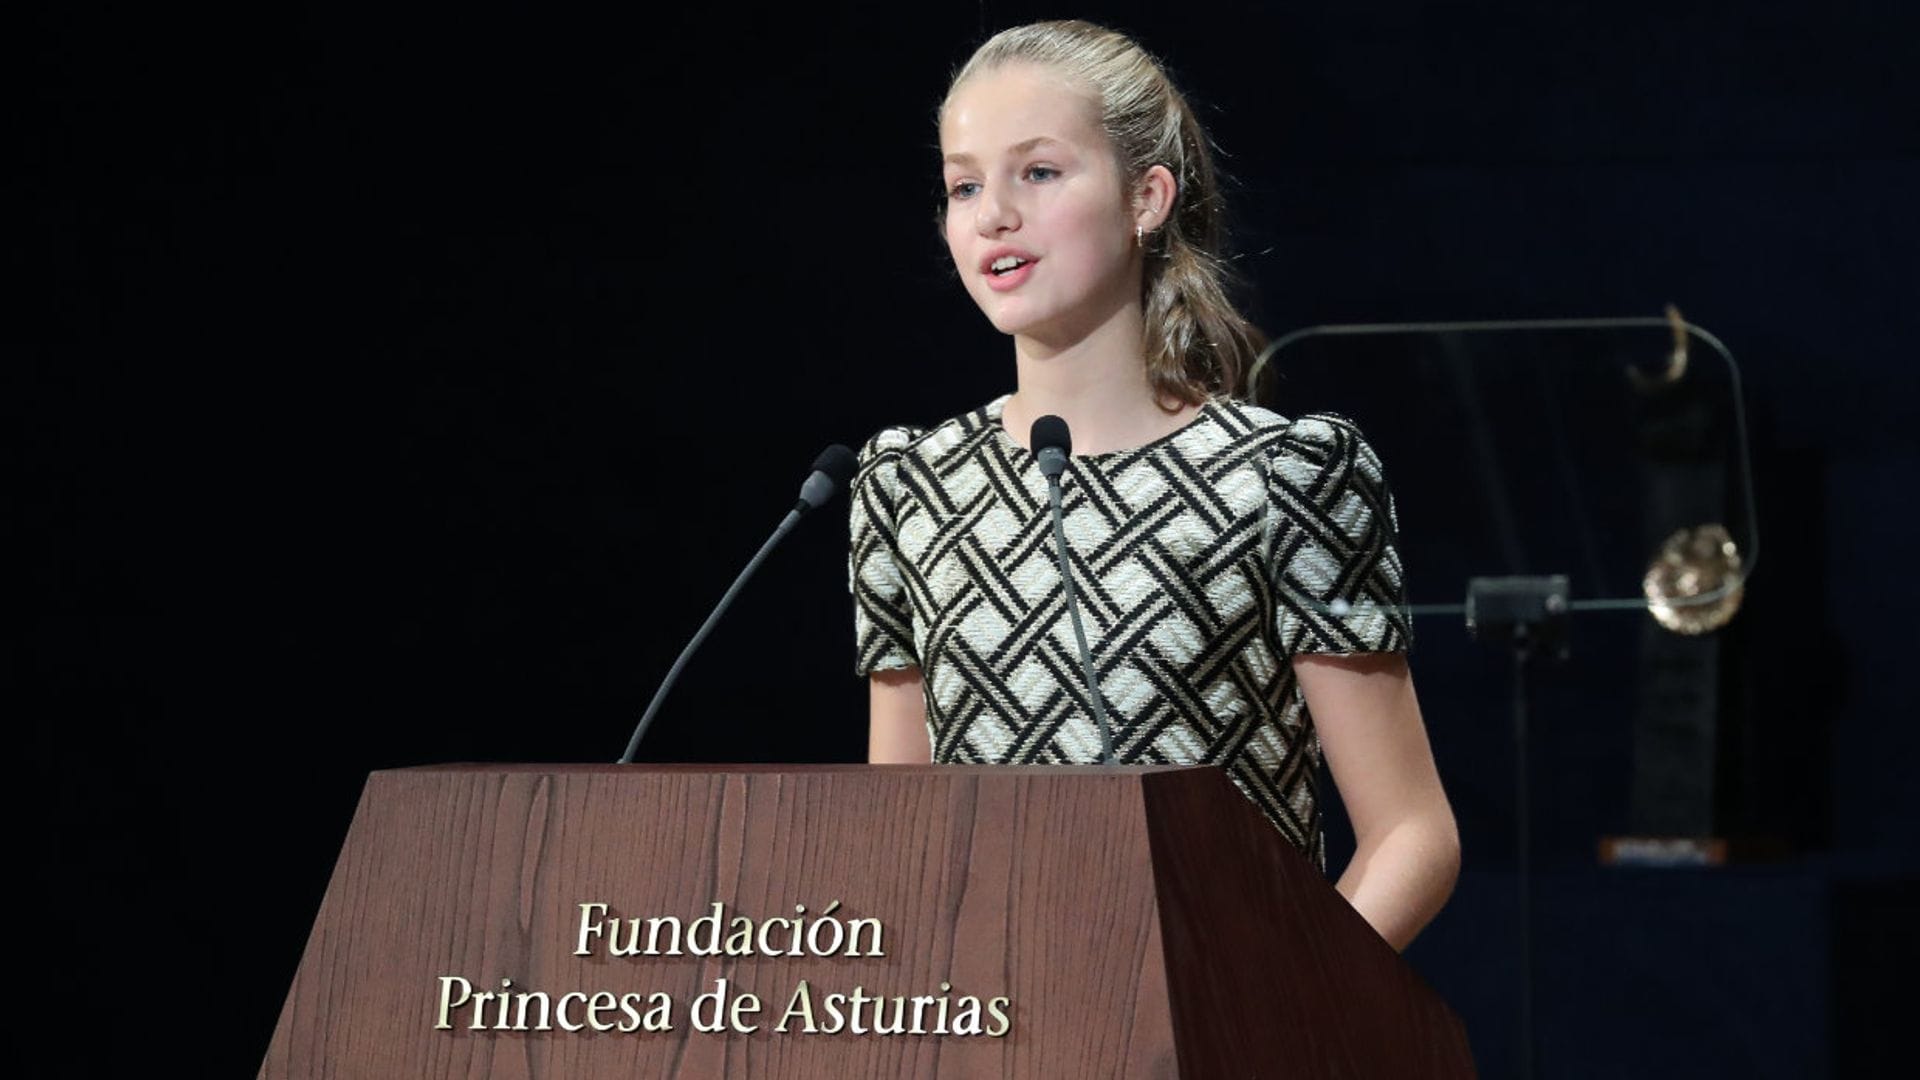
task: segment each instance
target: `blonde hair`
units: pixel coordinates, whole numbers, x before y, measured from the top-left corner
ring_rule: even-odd
[[[1142,282],[1145,357],[1150,381],[1158,400],[1199,404],[1213,395],[1242,396],[1250,364],[1264,342],[1263,334],[1239,313],[1225,293],[1231,277],[1222,255],[1224,210],[1207,138],[1187,102],[1156,59],[1125,35],[1082,20],[1038,22],[1001,31],[979,47],[952,79],[939,113],[943,115],[957,88],[971,76],[1016,62],[1042,66],[1092,90],[1099,112],[1099,122],[1115,150],[1125,183],[1135,182],[1154,164],[1164,165],[1177,181],[1173,204],[1164,225],[1145,237],[1146,256]]]

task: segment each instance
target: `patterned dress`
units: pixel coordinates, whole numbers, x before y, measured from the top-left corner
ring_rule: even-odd
[[[1403,651],[1409,639],[1393,506],[1379,461],[1349,422],[1328,415],[1289,420],[1257,406],[1216,398],[1181,429],[1136,450],[1073,457],[1062,482],[1065,529],[1079,602],[1119,762],[1219,765],[1285,836],[1322,866],[1325,851],[1315,787],[1321,749],[1289,661],[1295,654]],[[1101,753],[1058,572],[1046,486],[1032,455],[1001,427],[1003,398],[929,430],[889,427],[865,444],[852,492],[850,570],[860,674],[917,666],[922,671],[934,761],[949,763],[1094,764]]]

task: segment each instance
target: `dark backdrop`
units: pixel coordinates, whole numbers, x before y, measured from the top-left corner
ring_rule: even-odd
[[[27,214],[13,260],[37,284],[8,321],[9,537],[17,570],[6,673],[30,749],[14,817],[33,852],[24,939],[32,1042],[164,1040],[224,1076],[255,1069],[367,771],[424,762],[610,760],[684,639],[788,503],[813,452],[897,421],[936,421],[1011,388],[1010,354],[953,281],[935,233],[934,103],[981,32],[1063,11],[983,5],[629,9],[623,14],[264,6],[220,13],[72,3],[38,13],[26,41],[32,117],[13,178]],[[1250,312],[1270,332],[1326,322],[1656,313],[1669,300],[1726,340],[1745,363],[1767,559],[1743,613],[1745,815],[1796,852],[1782,862],[1710,873],[1598,871],[1592,838],[1622,825],[1628,780],[1617,691],[1630,672],[1592,648],[1540,685],[1540,1055],[1548,1075],[1859,1075],[1891,1064],[1887,981],[1913,957],[1915,417],[1920,155],[1912,5],[1544,3],[1467,6],[1400,1],[1374,4],[1103,5],[1079,13],[1127,28],[1171,62],[1225,153]],[[863,754],[864,688],[852,673],[843,527],[838,510],[791,538],[690,668],[643,755],[657,760],[846,761]],[[1454,903],[1409,955],[1465,1014],[1487,1076],[1513,1070],[1512,813],[1504,663],[1434,622],[1415,653],[1435,746],[1462,820],[1467,872]]]

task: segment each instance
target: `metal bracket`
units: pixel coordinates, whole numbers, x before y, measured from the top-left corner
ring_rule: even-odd
[[[1517,649],[1565,660],[1568,654],[1567,630],[1570,611],[1568,578],[1564,575],[1541,576],[1477,577],[1469,579],[1466,603],[1466,628],[1477,641],[1513,643]]]

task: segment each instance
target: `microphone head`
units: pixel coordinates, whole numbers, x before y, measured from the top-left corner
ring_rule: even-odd
[[[1071,438],[1067,423],[1059,416],[1049,414],[1038,418],[1034,421],[1030,431],[1030,450],[1037,455],[1043,450],[1056,449],[1064,455],[1071,455]]]
[[[857,459],[853,451],[841,444],[830,445],[815,459],[810,475],[803,485],[796,510],[803,513],[824,505],[839,490],[845,487],[856,471]]]
[[[1071,451],[1071,438],[1067,423],[1059,416],[1050,414],[1037,418],[1030,429],[1030,448],[1037,460],[1041,473],[1051,480],[1057,478],[1065,471]]]
[[[857,468],[857,458],[855,453],[845,445],[833,444],[821,452],[812,464],[812,471],[826,473],[834,482],[837,487],[844,487],[853,476]]]

